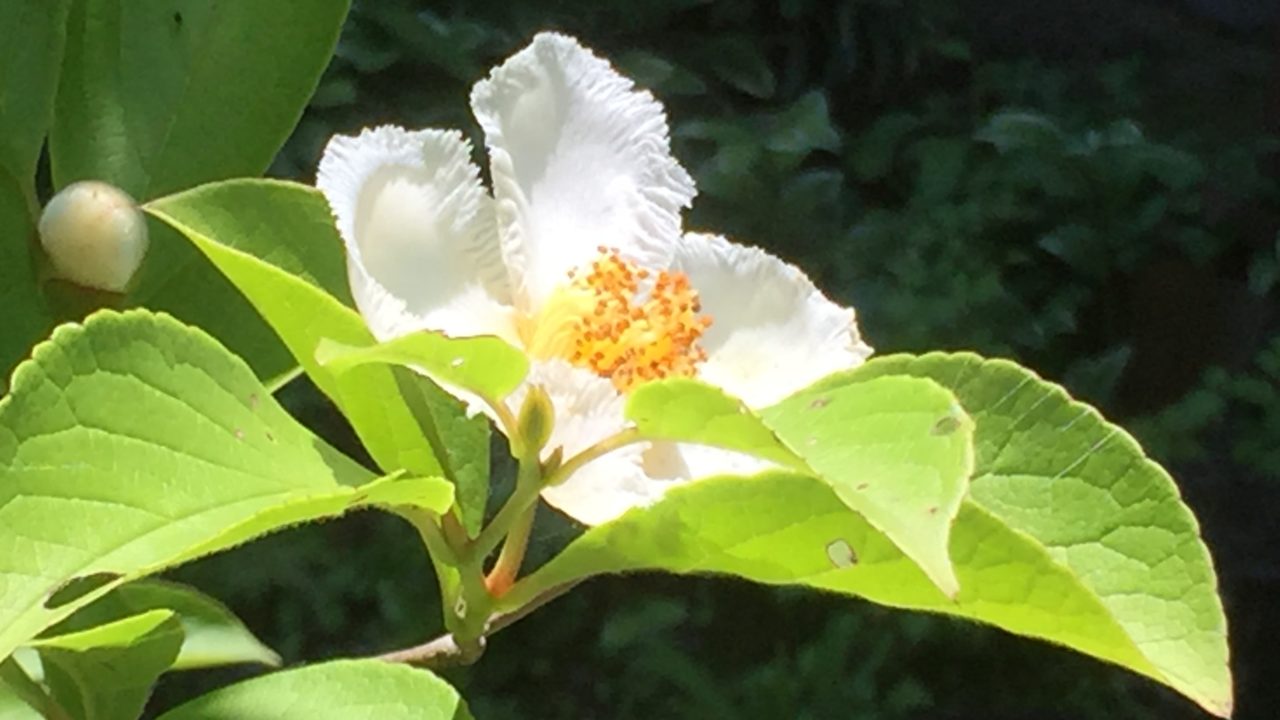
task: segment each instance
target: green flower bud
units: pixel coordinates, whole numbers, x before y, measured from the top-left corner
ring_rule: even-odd
[[[59,277],[85,287],[120,293],[124,291],[143,260],[149,244],[145,217],[132,198],[120,189],[99,181],[80,181],[65,187],[45,207],[38,226],[41,243]]]
[[[554,425],[554,409],[550,398],[542,386],[532,386],[523,401],[517,421],[520,437],[526,448],[533,452],[540,452],[550,438]]]

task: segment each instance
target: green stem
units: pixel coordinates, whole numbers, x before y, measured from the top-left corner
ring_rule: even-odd
[[[487,557],[534,506],[542,489],[562,482],[587,463],[622,447],[645,440],[635,428],[628,428],[605,439],[563,462],[543,478],[541,465],[536,457],[519,457],[519,467],[515,490],[488,526],[481,531],[471,547],[471,552],[478,557]]]
[[[492,552],[535,505],[543,485],[540,464],[536,456],[531,457],[527,456],[518,458],[519,465],[515,487],[511,496],[486,527],[482,529],[470,547],[470,557],[482,559],[489,556]]]
[[[504,403],[499,401],[494,401],[484,398],[485,402],[493,412],[498,424],[505,435],[513,445],[513,451],[518,458],[523,451],[518,449],[514,446],[520,442],[520,437],[518,421],[516,417]]]
[[[428,511],[411,507],[403,507],[399,509],[399,514],[413,524],[433,560],[455,567],[459,564],[459,558],[457,552],[445,539],[438,516]]]
[[[450,633],[420,646],[381,656],[383,660],[440,666],[474,661],[483,649],[484,637],[519,619],[575,586],[585,577],[558,583],[543,582],[538,574],[516,580],[527,549],[541,489],[562,482],[586,464],[614,450],[646,440],[635,428],[629,428],[609,437],[563,462],[545,470],[536,450],[525,447],[517,433],[508,435],[519,464],[514,491],[500,510],[472,542],[459,541],[437,517],[429,513],[407,509],[401,512],[418,528],[438,574],[445,603],[445,624]],[[491,405],[501,424],[513,433],[518,429],[512,415],[503,405]],[[484,560],[501,544],[503,548],[487,580],[483,573]]]
[[[428,512],[411,508],[402,508],[400,513],[414,525],[428,550],[439,581],[443,606],[444,623],[462,652],[477,658],[483,647],[483,638],[493,601],[485,586],[482,564],[468,557],[460,556],[446,539],[437,516]]]
[[[565,461],[549,475],[545,484],[547,487],[558,485],[586,464],[608,453],[634,443],[646,440],[636,428],[628,428],[608,437]]]

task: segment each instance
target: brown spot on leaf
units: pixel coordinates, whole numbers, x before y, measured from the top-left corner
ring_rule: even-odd
[[[961,427],[961,422],[959,418],[953,415],[947,415],[937,420],[930,430],[931,434],[935,436],[940,436],[949,435],[957,431]]]

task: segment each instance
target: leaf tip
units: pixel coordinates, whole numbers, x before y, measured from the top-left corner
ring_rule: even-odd
[[[947,599],[953,603],[957,602],[960,589],[959,581],[949,560],[927,571],[928,577]]]

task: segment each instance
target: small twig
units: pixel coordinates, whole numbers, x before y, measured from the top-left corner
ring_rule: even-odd
[[[424,644],[376,656],[376,659],[394,663],[410,664],[431,669],[438,669],[471,664],[477,661],[483,653],[485,642],[482,636],[474,649],[465,649],[458,646],[451,634],[444,634]]]

